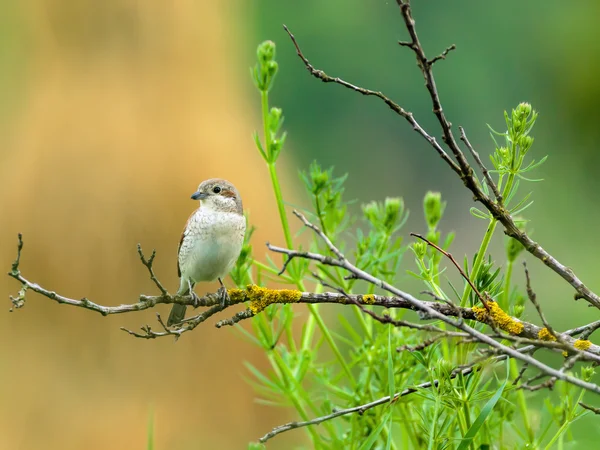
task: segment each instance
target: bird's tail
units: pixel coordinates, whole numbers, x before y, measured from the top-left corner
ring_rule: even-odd
[[[172,308],[167,322],[167,327],[181,322],[185,317],[186,309],[186,305],[174,304]],[[189,291],[189,284],[182,279],[179,290],[178,289],[177,295],[186,295]]]

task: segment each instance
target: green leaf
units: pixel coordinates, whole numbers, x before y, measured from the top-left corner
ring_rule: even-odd
[[[499,387],[496,392],[484,406],[476,420],[473,423],[463,438],[457,450],[467,450],[475,437],[486,420],[492,412],[496,404],[502,395],[509,379],[509,359],[507,359],[505,364],[506,368],[506,375],[505,380]]]
[[[394,397],[396,391],[395,388],[395,379],[394,362],[392,350],[392,330],[394,329],[391,325],[388,328],[388,381],[389,395],[391,399]]]
[[[255,366],[248,362],[244,362],[244,364],[249,371],[253,374],[255,378],[261,382],[264,386],[275,392],[279,392],[282,390],[282,386],[272,381],[260,372]]]
[[[387,424],[392,415],[392,409],[390,408],[387,413],[385,418],[381,420],[377,428],[372,431],[368,439],[360,446],[359,450],[370,450],[373,448],[374,444],[379,437],[383,429]]]
[[[267,160],[267,156],[263,149],[260,139],[257,132],[255,131],[254,130],[253,136],[255,143],[262,156],[265,161]]]
[[[534,202],[533,200],[529,202],[522,207],[513,211],[511,209],[511,214],[514,216],[519,214],[529,207]]]
[[[470,212],[474,217],[487,220],[490,218],[490,215],[491,214],[482,212],[482,211],[475,207],[471,207],[470,210]]]
[[[154,448],[154,413],[152,409],[151,409],[149,414],[147,430],[147,450],[153,450]]]

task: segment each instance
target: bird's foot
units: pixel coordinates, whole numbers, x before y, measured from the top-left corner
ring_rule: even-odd
[[[194,308],[194,309],[199,307],[201,302],[201,300],[199,296],[192,290],[190,291],[190,295],[192,299],[192,305]]]
[[[221,301],[221,305],[224,309],[227,303],[229,303],[230,299],[227,289],[223,286],[222,286],[218,289],[217,293]]]

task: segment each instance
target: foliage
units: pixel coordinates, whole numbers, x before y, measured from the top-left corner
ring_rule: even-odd
[[[399,449],[420,448],[434,449],[549,448],[558,443],[560,448],[568,437],[568,426],[583,415],[577,405],[584,391],[557,381],[557,395],[546,397],[546,407],[535,421],[531,418],[538,413],[530,397],[508,381],[518,376],[519,366],[511,359],[500,366],[476,351],[478,345],[457,336],[430,341],[427,332],[381,323],[354,306],[335,310],[336,316],[308,304],[310,315],[306,320],[301,310],[287,305],[272,305],[252,319],[252,332],[240,331],[264,351],[272,369],[266,373],[247,363],[249,378],[259,397],[258,401],[274,407],[293,408],[302,422],[388,396],[394,400],[380,406],[304,428],[313,448]],[[440,300],[467,306],[480,304],[467,282],[461,290],[449,282],[442,253],[421,241],[407,242],[404,227],[408,214],[401,197],[374,200],[357,208],[343,196],[347,175],[337,176],[333,168],[324,169],[315,161],[299,175],[312,206],[309,218],[346,254],[353,256],[354,265],[392,284],[403,270],[420,280],[428,293]],[[521,182],[534,181],[525,176],[545,161],[528,159],[533,142],[531,133],[538,115],[528,103],[522,103],[505,116],[506,130],[501,133],[491,130],[495,148],[490,157],[496,183],[511,214],[520,214],[519,225],[525,226],[524,212],[531,203],[530,194],[519,197]],[[274,42],[268,41],[258,46],[258,62],[251,72],[261,98],[264,137],[255,136],[256,145],[268,168],[288,249],[303,247],[293,239],[275,166],[284,146],[286,134],[282,132],[283,114],[280,108],[269,108],[269,93],[278,70]],[[289,265],[286,273],[279,275],[281,264],[270,259],[267,265],[254,260],[248,239],[234,272],[239,288],[247,283],[265,281],[291,284],[301,290],[311,284],[317,292],[327,287],[347,293],[377,294],[376,288],[347,278],[340,268],[298,260]],[[489,222],[478,251],[462,265],[479,292],[485,292],[513,317],[523,315],[525,296],[511,280],[513,264],[524,247],[512,238],[507,239],[504,270],[499,267],[487,250],[498,221],[488,213],[473,207],[471,214]],[[442,229],[446,203],[439,192],[427,192],[423,201],[423,216],[427,239],[447,251],[456,235]],[[328,247],[316,236],[299,240],[311,251],[328,254]],[[432,387],[418,388],[413,394],[395,397],[397,393],[430,380]],[[409,311],[392,309],[384,312],[395,320],[412,315]],[[459,371],[470,364],[476,364],[469,374]],[[414,258],[412,264],[404,257],[408,249]],[[485,329],[485,325],[474,323],[475,328]],[[486,182],[481,181],[482,188],[488,193]],[[248,448],[262,448],[256,442]],[[304,322],[299,334],[297,324]]]

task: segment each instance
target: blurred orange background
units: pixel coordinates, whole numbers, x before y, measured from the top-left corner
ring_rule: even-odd
[[[258,231],[253,239],[259,256],[268,235],[273,242],[280,237],[268,175],[251,138],[255,115],[233,74],[237,56],[227,18],[233,14],[217,2],[58,1],[49,0],[2,6],[18,26],[17,33],[25,53],[13,86],[18,102],[3,121],[0,165],[1,215],[0,267],[7,271],[15,255],[17,232],[23,232],[25,244],[21,268],[23,276],[72,298],[87,297],[101,304],[135,303],[138,293],[156,293],[135,251],[139,241],[147,253],[157,248],[156,272],[167,288],[176,289],[176,252],[182,227],[196,204],[189,197],[203,179],[222,176],[235,183]],[[259,351],[230,329],[216,330],[213,319],[175,343],[172,339],[136,340],[118,329],[122,326],[134,329],[147,323],[157,327],[154,311],[106,317],[84,310],[62,306],[29,292],[25,308],[9,314],[7,296],[18,292],[18,283],[2,275],[0,285],[4,311],[1,315],[0,449],[70,449],[145,448],[149,416],[155,416],[155,449],[240,448],[282,420],[274,411],[255,405],[252,387],[244,382],[244,359],[260,365]]]

